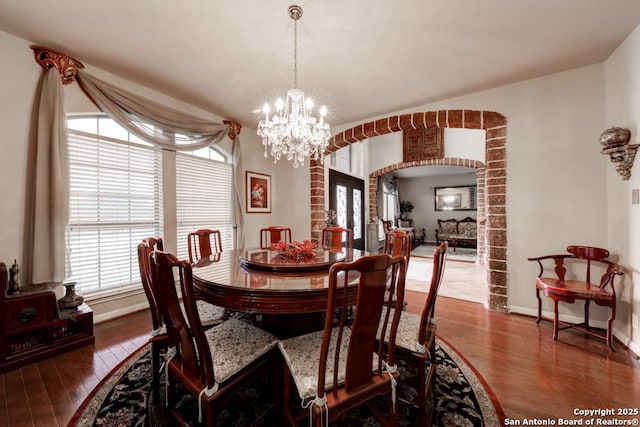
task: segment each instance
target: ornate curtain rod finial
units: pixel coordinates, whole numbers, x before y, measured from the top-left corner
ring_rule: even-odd
[[[34,52],[36,62],[41,65],[43,69],[48,70],[52,67],[56,68],[60,74],[64,85],[66,85],[74,82],[78,73],[78,69],[84,68],[84,65],[80,62],[62,53],[47,47],[32,45],[31,48]]]
[[[228,135],[231,140],[235,140],[237,135],[239,135],[242,126],[238,123],[230,120],[224,120],[223,123],[225,124],[229,124],[230,126],[229,130]]]

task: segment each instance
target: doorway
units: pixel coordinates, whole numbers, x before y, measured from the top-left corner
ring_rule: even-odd
[[[338,225],[352,230],[353,234],[353,242],[354,248],[364,250],[364,180],[330,169],[329,172],[329,208],[336,211]]]
[[[488,308],[497,311],[508,312],[508,289],[506,199],[507,163],[506,159],[507,125],[506,117],[495,111],[453,109],[416,112],[379,118],[374,121],[358,124],[333,136],[325,156],[345,146],[376,136],[410,129],[423,128],[430,129],[440,127],[470,129],[482,129],[486,131],[485,149],[487,164],[479,165],[473,160],[457,158],[448,158],[405,162],[391,165],[369,174],[368,200],[376,200],[376,177],[400,168],[436,164],[464,166],[478,168],[478,182],[485,184],[486,190],[478,186],[478,212],[484,212],[487,216],[478,220],[478,235],[483,237],[479,240],[479,255],[487,264]],[[311,231],[313,239],[319,240],[324,221],[325,197],[324,193],[325,177],[325,167],[321,160],[310,160],[310,190],[313,201],[311,208]],[[377,214],[375,203],[369,203],[369,218],[375,218]]]

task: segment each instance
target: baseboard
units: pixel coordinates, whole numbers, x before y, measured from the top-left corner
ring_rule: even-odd
[[[123,308],[115,310],[112,310],[96,316],[94,312],[94,324],[108,321],[120,317],[140,311],[150,308],[148,303],[141,303],[135,305],[127,306]]]
[[[612,335],[631,352],[637,359],[640,354],[640,346],[634,342],[631,341],[630,337],[614,326],[612,330]],[[534,322],[537,317],[537,309],[532,309],[527,307],[511,306],[509,308],[509,313],[521,314],[531,317]],[[582,323],[585,319],[581,316],[575,316],[563,314],[560,314],[560,321],[574,323]],[[590,325],[595,328],[606,329],[607,325],[605,321],[594,320],[590,319]],[[543,310],[542,316],[547,319],[553,319],[553,312]]]

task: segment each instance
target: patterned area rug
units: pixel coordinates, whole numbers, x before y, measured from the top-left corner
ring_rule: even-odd
[[[68,426],[147,426],[160,427],[173,425],[164,412],[163,408],[151,400],[150,387],[151,374],[150,370],[149,347],[145,345],[119,366],[92,392],[69,422]],[[504,420],[504,413],[492,392],[476,370],[454,349],[442,339],[438,338],[436,382],[436,388],[432,426],[500,426]],[[243,400],[237,398],[218,414],[218,426],[249,426],[253,420],[254,414],[249,405],[243,404]],[[271,404],[274,393],[282,392],[265,381],[256,380],[243,390],[244,398],[262,406]],[[343,422],[333,425],[367,427],[379,425],[378,421],[364,409],[357,409],[347,414]],[[192,425],[197,425],[197,401],[186,393],[180,401],[179,410],[193,419]],[[398,407],[400,426],[415,426],[416,413],[401,401]],[[413,375],[401,360],[398,365],[405,379]],[[416,392],[405,386],[399,390],[399,397]],[[279,425],[276,419],[272,425]],[[386,401],[378,404],[386,406]]]
[[[461,261],[470,262],[476,262],[477,256],[477,250],[474,248],[457,247],[455,252],[452,247],[449,247],[447,253],[447,260]],[[432,245],[420,245],[411,252],[411,256],[424,257],[429,258],[433,258],[433,256],[436,246]]]

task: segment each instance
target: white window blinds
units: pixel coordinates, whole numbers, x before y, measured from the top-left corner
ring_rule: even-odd
[[[131,136],[121,128],[117,130],[118,138],[97,134],[114,127],[114,123],[104,118],[86,118],[78,121],[76,128],[91,131],[87,132],[74,130],[74,120],[69,119],[70,197],[70,218],[67,233],[67,277],[72,278],[78,282],[76,289],[81,293],[94,293],[99,291],[118,290],[140,282],[136,245],[145,237],[162,235],[161,152],[143,143],[130,142]],[[98,123],[104,124],[101,129]]]
[[[222,239],[222,246],[224,250],[233,249],[232,197],[233,191],[232,181],[233,177],[232,164],[182,153],[176,153],[176,205],[177,227],[177,256],[181,259],[188,259],[187,240],[188,233],[202,228],[207,228],[220,230]]]

